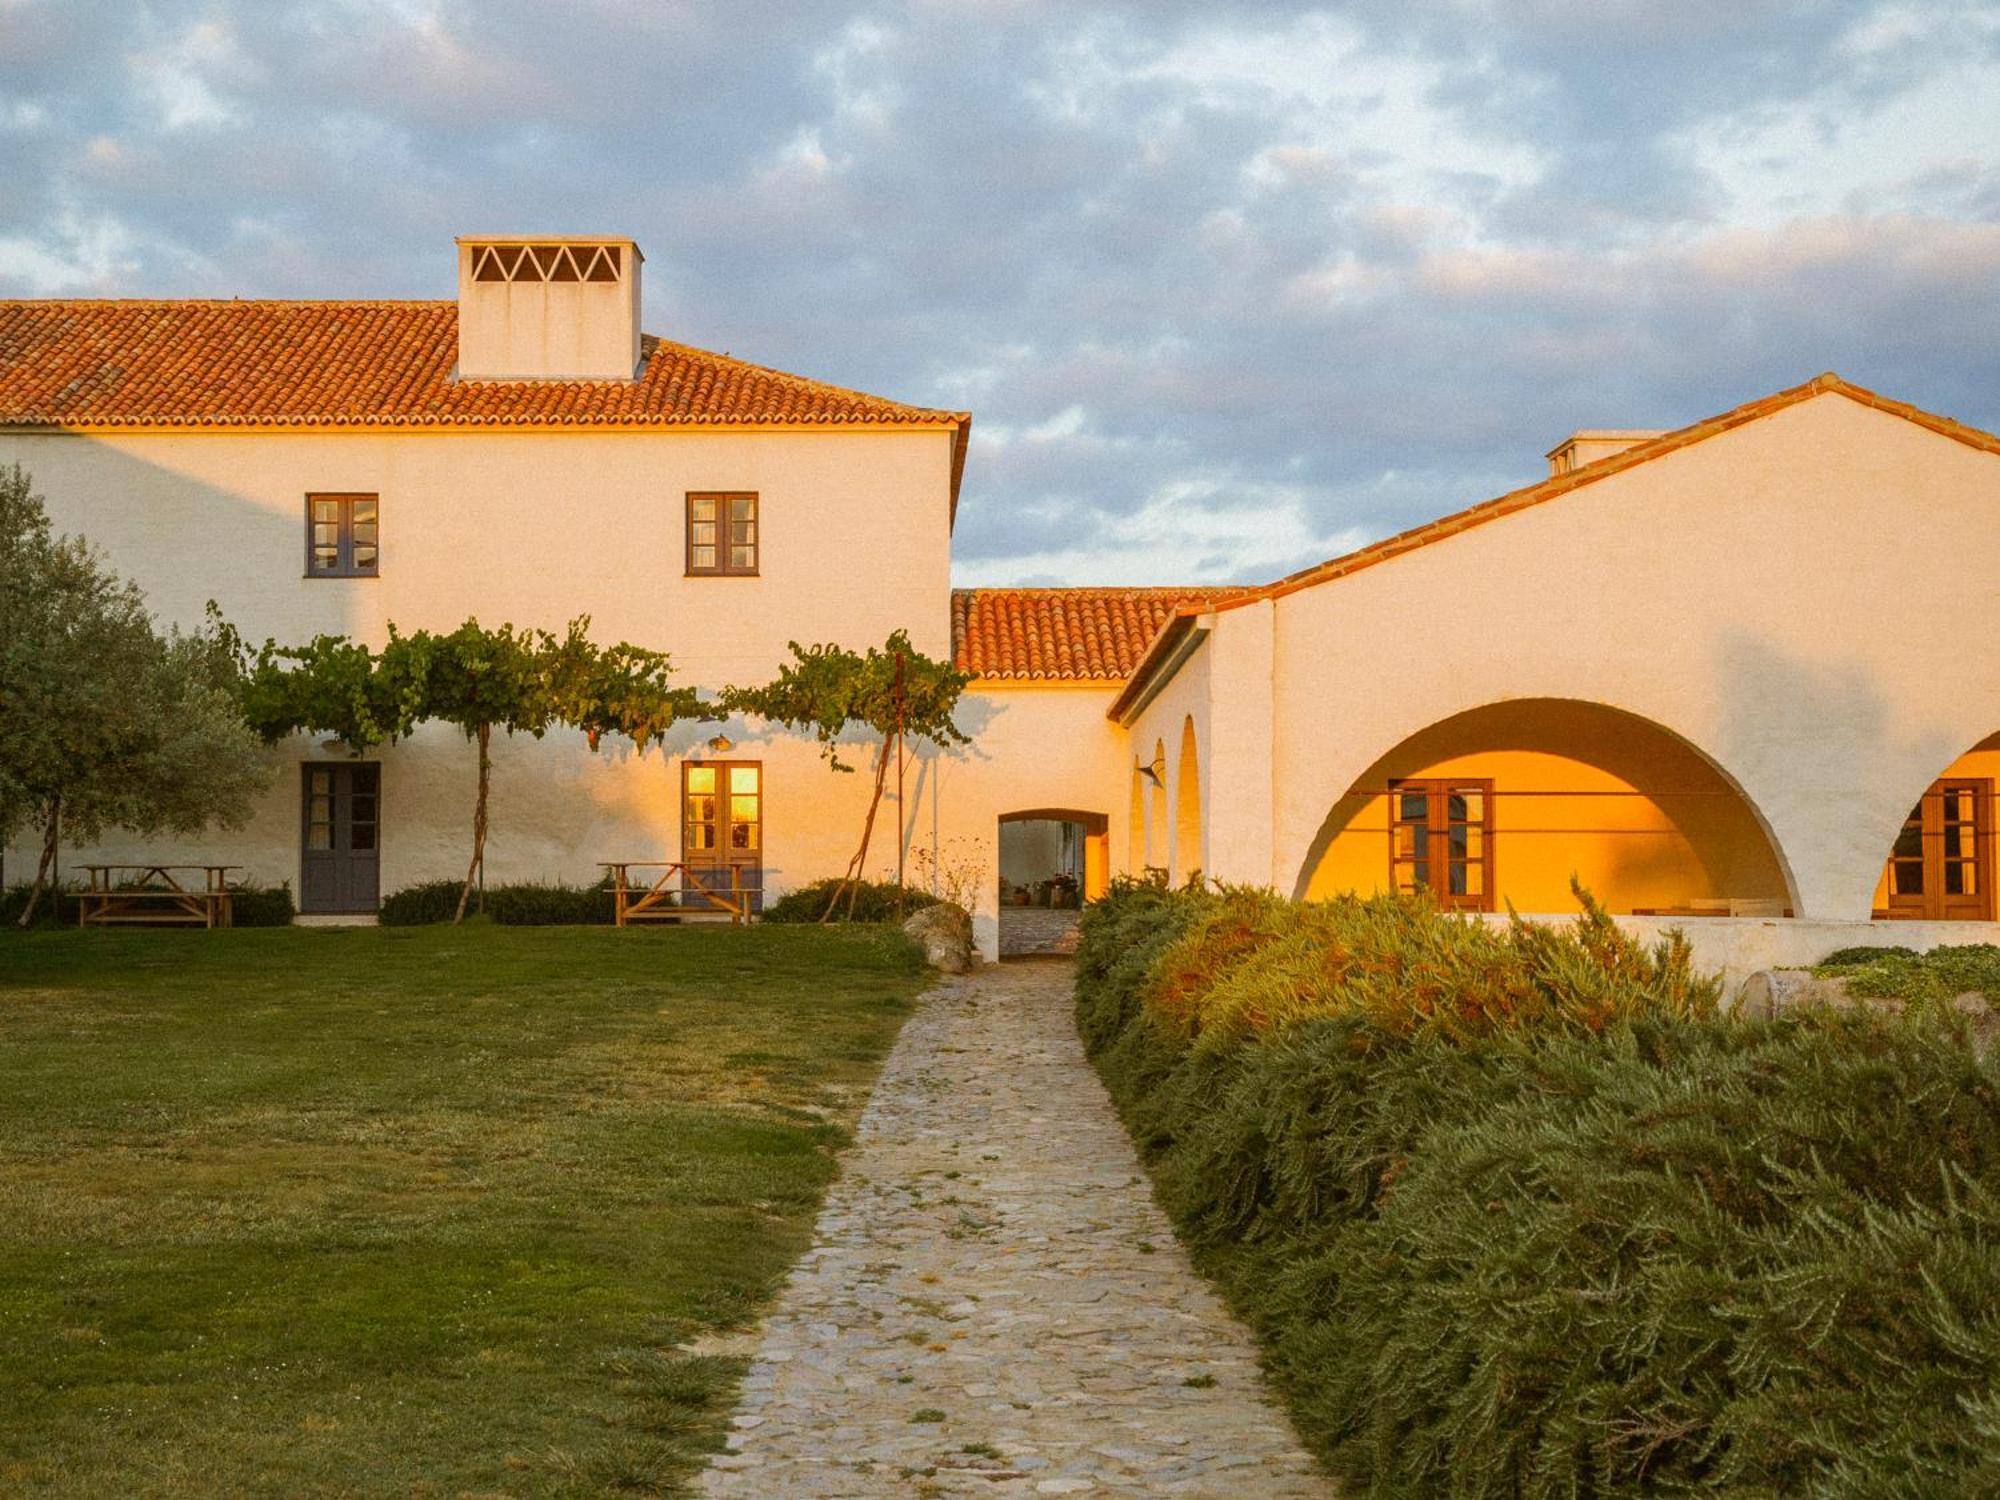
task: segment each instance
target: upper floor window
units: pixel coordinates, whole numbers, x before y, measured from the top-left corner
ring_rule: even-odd
[[[316,494],[307,496],[306,572],[308,577],[338,577],[377,576],[379,569],[379,496],[372,494]]]
[[[687,497],[687,574],[753,576],[758,573],[758,496],[753,493],[689,493]]]

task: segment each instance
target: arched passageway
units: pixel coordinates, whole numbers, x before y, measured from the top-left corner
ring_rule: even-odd
[[[1166,780],[1167,759],[1163,741],[1156,740],[1151,759],[1139,772],[1146,783],[1147,812],[1146,817],[1145,866],[1151,870],[1167,870],[1170,859],[1170,842]]]
[[[1916,802],[1890,849],[1874,894],[1871,913],[1878,919],[1923,920],[1993,920],[1996,913],[1994,894],[1995,834],[1994,791],[2000,775],[2000,733],[1987,738],[1950,764]]]
[[[1198,750],[1192,716],[1184,720],[1176,769],[1174,824],[1174,850],[1171,876],[1176,883],[1185,882],[1203,867],[1202,794]]]
[[[1003,957],[1073,950],[1076,918],[1083,903],[1103,895],[1109,884],[1109,817],[1101,812],[1041,807],[1001,815],[998,832],[1000,953]]]
[[[1693,746],[1651,721],[1604,705],[1565,699],[1525,699],[1496,703],[1459,714],[1419,731],[1378,759],[1332,807],[1299,874],[1297,893],[1316,898],[1343,892],[1428,889],[1446,906],[1475,911],[1567,912],[1576,909],[1572,876],[1614,913],[1788,916],[1793,904],[1785,868],[1758,814],[1735,784]]]

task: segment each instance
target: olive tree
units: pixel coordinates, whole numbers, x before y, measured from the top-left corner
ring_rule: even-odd
[[[20,925],[31,924],[55,869],[61,839],[93,840],[114,827],[144,836],[197,834],[213,825],[240,827],[272,773],[239,709],[239,662],[235,636],[211,607],[207,623],[191,631],[157,631],[137,587],[117,576],[81,537],[57,537],[28,476],[17,466],[0,473],[0,838],[10,838],[26,825],[40,831],[40,853]]]

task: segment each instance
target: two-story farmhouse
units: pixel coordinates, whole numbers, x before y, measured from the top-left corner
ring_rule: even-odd
[[[456,302],[22,301],[0,303],[0,461],[29,469],[61,528],[89,535],[169,620],[196,621],[210,598],[252,639],[501,621],[552,628],[588,613],[595,634],[671,650],[682,680],[708,687],[767,678],[792,640],[875,645],[896,628],[976,675],[962,714],[971,747],[916,755],[874,863],[973,871],[980,941],[993,951],[1008,859],[1067,861],[1087,891],[1123,870],[1198,871],[1302,894],[1418,886],[1467,911],[1566,912],[1573,875],[1634,925],[1680,924],[1716,963],[1810,958],[1840,942],[1957,940],[1994,933],[1994,779],[2000,770],[2000,669],[1977,644],[1999,626],[2000,440],[1825,376],[1677,432],[1580,432],[1551,453],[1548,479],[1262,588],[950,590],[951,537],[971,423],[968,414],[897,404],[641,334],[639,249],[628,239],[497,238],[460,241]],[[830,774],[810,741],[743,721],[689,725],[646,755],[558,735],[497,746],[492,878],[591,880],[610,857],[735,865],[772,893],[843,869],[858,829],[868,778]],[[363,760],[303,738],[250,829],[217,837],[217,851],[262,880],[292,882],[305,912],[366,913],[386,890],[461,870],[470,789],[462,741],[434,727]]]

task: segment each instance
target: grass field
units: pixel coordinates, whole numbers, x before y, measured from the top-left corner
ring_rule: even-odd
[[[0,1492],[10,1495],[671,1494],[721,1434],[742,1361],[680,1347],[750,1317],[804,1246],[838,1148],[923,976],[896,933],[780,927],[657,931],[467,928],[0,934]]]

